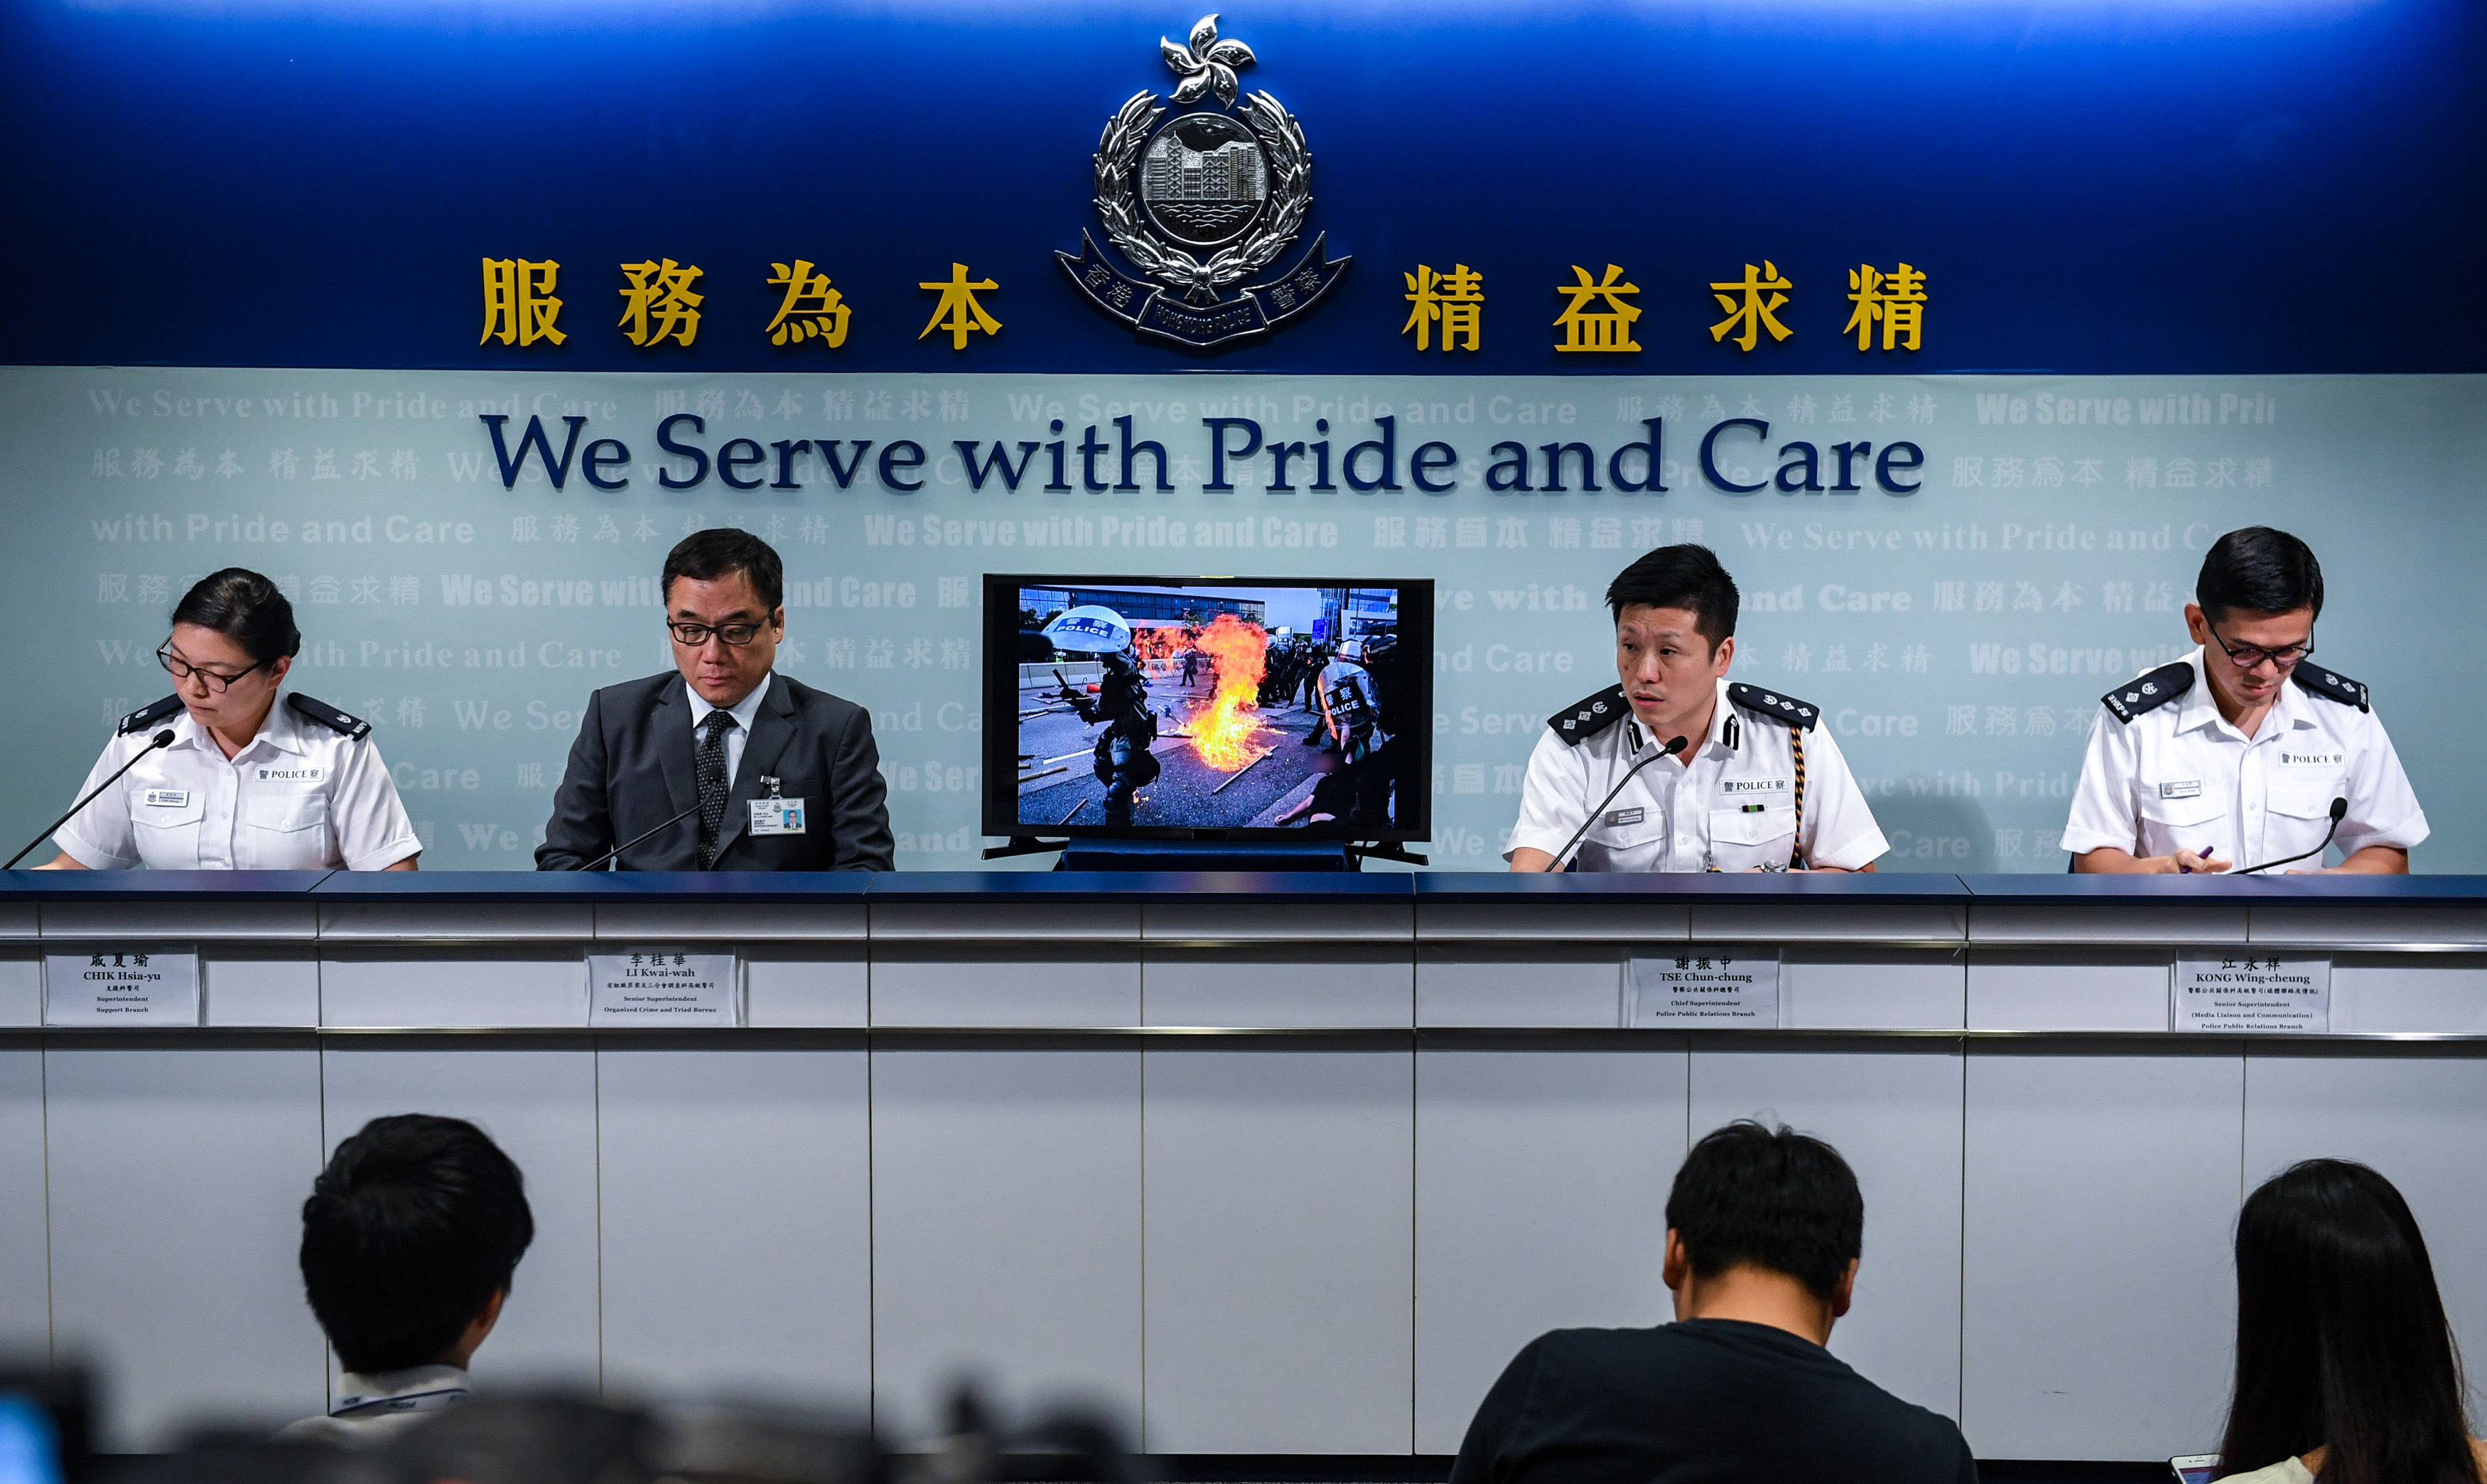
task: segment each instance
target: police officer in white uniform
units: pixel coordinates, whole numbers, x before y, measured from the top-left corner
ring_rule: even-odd
[[[2304,870],[2406,874],[2409,852],[2430,830],[2364,685],[2309,657],[2325,592],[2319,563],[2304,542],[2283,532],[2257,526],[2228,533],[2207,552],[2186,618],[2196,651],[2110,691],[2093,727],[2063,842],[2081,872],[2211,874],[2302,856]],[[2345,805],[2333,841],[2343,857],[2337,867],[2320,865],[2335,801]]]
[[[138,754],[137,764],[54,834],[62,853],[42,869],[414,869],[421,846],[364,722],[301,694],[278,695],[300,643],[290,602],[265,576],[230,567],[199,581],[174,610],[171,636],[157,657],[177,682],[177,693],[125,718],[75,797],[83,797]],[[151,739],[169,726],[175,740],[158,751]]]
[[[1607,592],[1615,622],[1617,671],[1622,682],[1551,718],[1528,764],[1520,814],[1506,857],[1515,872],[1563,868],[1558,855],[1587,820],[1575,859],[1581,870],[1640,872],[1866,870],[1888,847],[1830,732],[1818,729],[1819,708],[1774,690],[1726,682],[1740,600],[1734,582],[1706,546],[1680,545],[1655,549],[1620,573]],[[1668,740],[1687,739],[1679,756],[1661,756]]]

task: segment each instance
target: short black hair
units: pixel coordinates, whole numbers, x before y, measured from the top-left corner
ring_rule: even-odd
[[[1695,1276],[1708,1279],[1738,1266],[1750,1265],[1797,1278],[1815,1296],[1828,1302],[1850,1262],[1860,1256],[1864,1203],[1854,1172],[1834,1148],[1816,1138],[1748,1120],[1737,1120],[1708,1134],[1693,1146],[1674,1179],[1665,1211],[1666,1222],[1681,1240]]]
[[[2233,609],[2274,615],[2308,608],[2318,618],[2325,599],[2321,567],[2310,548],[2294,535],[2259,525],[2226,533],[2209,548],[2197,576],[2195,600],[2209,619],[2221,622]]]
[[[505,1294],[535,1231],[519,1170],[481,1129],[465,1120],[424,1114],[398,1114],[374,1119],[339,1145],[304,1205],[300,1262],[308,1302],[346,1368],[363,1375],[434,1362],[453,1346],[496,1292]]]
[[[783,570],[780,557],[770,545],[759,537],[734,528],[715,528],[697,532],[679,542],[668,555],[662,569],[659,597],[669,603],[671,584],[679,577],[702,582],[718,580],[739,571],[745,573],[768,613],[773,614],[783,603]]]
[[[1695,629],[1715,647],[1735,632],[1741,598],[1735,583],[1710,549],[1694,543],[1655,548],[1631,563],[1609,585],[1606,599],[1618,624],[1625,607],[1635,605],[1690,610],[1696,616]]]
[[[301,639],[289,599],[269,578],[244,568],[229,567],[210,574],[193,585],[172,611],[171,623],[202,626],[235,641],[258,665],[298,654]]]

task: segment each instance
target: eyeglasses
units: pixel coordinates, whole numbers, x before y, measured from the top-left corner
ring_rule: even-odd
[[[667,625],[676,643],[688,647],[701,647],[713,636],[729,646],[738,647],[751,645],[763,625],[746,622],[712,625],[684,621],[669,621]]]
[[[2267,660],[2282,673],[2291,670],[2313,651],[2311,635],[2306,643],[2276,648],[2269,648],[2248,645],[2231,645],[2218,634],[2217,629],[2206,622],[2205,626],[2232,664],[2240,670],[2251,670]]]
[[[204,679],[212,694],[223,694],[229,686],[263,667],[264,662],[247,667],[243,671],[230,674],[219,673],[194,665],[172,653],[169,644],[155,651],[160,664],[177,681],[188,681],[194,674]]]

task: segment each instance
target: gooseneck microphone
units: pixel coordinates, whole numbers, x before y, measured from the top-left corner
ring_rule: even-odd
[[[140,760],[154,752],[170,746],[176,739],[176,732],[169,728],[155,733],[147,747],[141,749],[107,780],[74,805],[71,810],[48,826],[3,866],[0,870],[14,868],[18,862],[75,815],[96,798],[115,783]]]
[[[700,805],[695,804],[638,836],[614,847],[592,863],[573,867],[577,870],[592,870],[604,868],[607,865],[616,863],[621,853],[671,826],[698,812]]]
[[[2319,855],[2330,846],[2348,810],[2348,801],[2343,797],[2334,797],[2329,811],[2330,826],[2322,842],[2311,850],[2296,855],[2248,867],[2233,873],[2239,875],[2253,873]]]
[[[1635,762],[1607,794],[1588,814],[1583,823],[1556,855],[1547,869],[1551,873],[1564,871],[1569,854],[1580,841],[1588,828],[1602,816],[1607,806],[1641,769],[1663,758],[1673,756],[1685,750],[1690,743],[1687,737],[1680,734],[1656,751]]]

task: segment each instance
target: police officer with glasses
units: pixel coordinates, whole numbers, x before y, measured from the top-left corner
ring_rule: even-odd
[[[229,568],[203,578],[182,598],[158,659],[177,683],[176,693],[124,718],[76,797],[83,798],[128,764],[134,764],[53,833],[62,851],[44,869],[414,869],[421,847],[365,722],[300,693],[279,695],[301,643],[290,602],[268,578],[246,569]]]
[[[2411,850],[2430,830],[2365,686],[2314,658],[2314,626],[2325,601],[2321,568],[2309,547],[2289,533],[2254,526],[2226,534],[2209,548],[2185,616],[2195,652],[2110,691],[2093,725],[2063,843],[2081,872],[2210,874],[2307,861],[2301,870],[2405,875]],[[2341,853],[2338,866],[2320,865],[2327,841]]]

